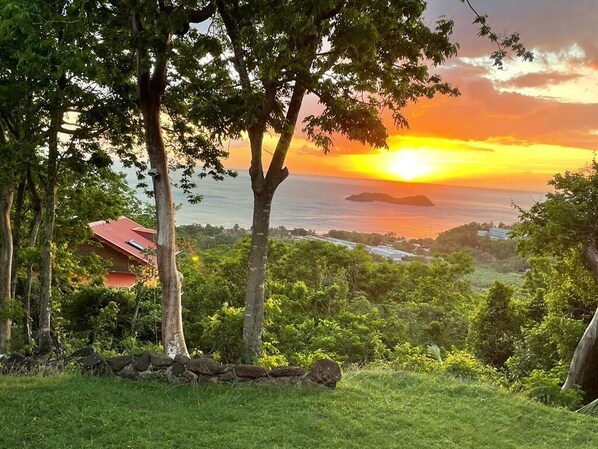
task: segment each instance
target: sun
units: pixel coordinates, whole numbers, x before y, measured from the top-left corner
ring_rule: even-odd
[[[406,181],[411,181],[426,177],[429,174],[433,171],[433,167],[427,163],[424,156],[425,150],[412,150],[399,150],[389,154],[389,159],[388,171],[401,180]]]

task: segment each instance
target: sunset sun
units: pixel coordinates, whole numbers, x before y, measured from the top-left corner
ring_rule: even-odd
[[[399,179],[405,181],[412,181],[424,177],[432,171],[433,169],[425,160],[422,156],[422,151],[418,150],[400,150],[390,154],[388,170]]]

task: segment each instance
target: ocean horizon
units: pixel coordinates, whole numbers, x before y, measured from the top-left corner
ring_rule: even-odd
[[[302,228],[322,233],[337,229],[361,232],[393,233],[408,238],[435,237],[440,232],[470,222],[489,222],[510,224],[516,222],[519,214],[515,205],[527,210],[535,202],[544,200],[544,193],[456,186],[367,179],[345,178],[292,174],[278,187],[272,206],[271,227]],[[239,171],[237,177],[218,181],[206,178],[199,181],[194,193],[204,196],[199,204],[189,204],[181,189],[174,188],[174,199],[177,206],[176,225],[208,224],[230,228],[236,224],[244,228],[251,228],[253,196],[247,171]],[[346,200],[348,196],[365,192],[385,193],[397,197],[425,195],[436,205],[431,207],[392,204],[377,202],[366,203]],[[123,170],[130,186],[134,188],[137,182],[133,171]],[[141,200],[150,201],[144,192],[137,191]]]

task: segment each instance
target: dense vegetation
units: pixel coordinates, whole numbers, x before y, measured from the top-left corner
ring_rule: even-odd
[[[351,249],[307,237],[297,240],[296,232],[276,229],[269,248],[270,258],[266,286],[264,351],[258,362],[267,367],[290,364],[309,366],[317,358],[328,357],[346,365],[354,364],[383,363],[401,370],[451,374],[470,379],[475,379],[523,392],[546,403],[578,407],[582,396],[576,391],[564,394],[559,391],[567,366],[595,303],[595,287],[578,260],[558,268],[548,258],[534,258],[519,288],[495,281],[489,290],[474,288],[471,278],[475,261],[467,248],[448,254],[437,254],[425,262],[415,261],[401,264],[373,258],[361,245]],[[180,265],[184,279],[183,312],[187,343],[192,353],[203,353],[226,362],[238,362],[242,357],[241,333],[249,240],[249,233],[245,229],[194,225],[179,228]],[[81,287],[65,285],[61,292],[57,331],[63,336],[63,344],[70,351],[91,341],[104,352],[113,354],[160,348],[160,289],[139,286],[133,291],[109,291],[100,286]],[[20,326],[16,326],[14,345],[22,344]],[[565,288],[576,278],[578,289]],[[496,242],[492,244],[511,247],[512,242]],[[580,302],[588,304],[584,313],[579,308]],[[457,234],[469,224],[447,234]],[[571,294],[581,295],[576,301]]]
[[[469,383],[444,377],[370,370],[348,371],[335,391],[295,389],[204,387],[195,389],[181,388],[152,383],[142,383],[66,376],[38,378],[0,378],[4,407],[12,412],[0,414],[0,447],[89,448],[183,448],[192,446],[227,449],[242,448],[394,448],[398,447],[419,448],[491,449],[514,448],[595,448],[598,444],[598,423],[594,418],[545,407],[482,385]]]

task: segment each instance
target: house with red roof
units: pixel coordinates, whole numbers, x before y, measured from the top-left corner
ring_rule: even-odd
[[[113,221],[98,221],[89,223],[92,234],[91,242],[79,246],[79,253],[83,255],[95,254],[110,262],[105,281],[106,287],[117,288],[129,288],[135,285],[143,271],[156,271],[151,269],[156,267],[155,247],[156,243],[156,231],[142,226],[127,217],[122,216],[118,219]]]

